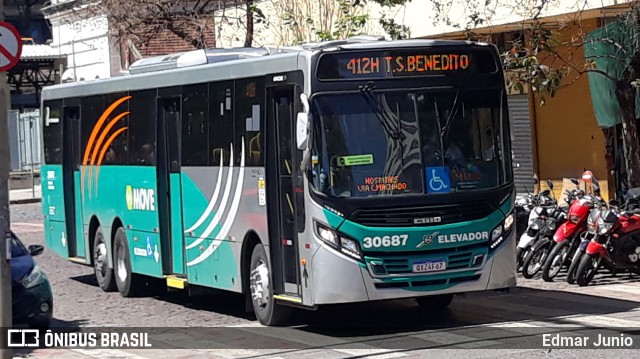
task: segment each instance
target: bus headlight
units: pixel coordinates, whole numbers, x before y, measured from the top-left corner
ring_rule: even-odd
[[[362,261],[362,254],[360,250],[360,247],[357,241],[337,232],[334,230],[314,220],[316,235],[323,241],[328,244],[333,248],[348,256],[357,260]]]
[[[361,255],[358,244],[353,240],[347,238],[341,237],[340,238],[341,245],[340,247],[342,252],[354,258],[359,260],[361,257]]]
[[[317,222],[315,222],[316,232],[319,238],[321,239],[327,243],[335,247],[337,247],[338,246],[337,237],[336,233],[332,230],[322,225]]]
[[[509,213],[501,223],[495,228],[493,230],[491,234],[490,251],[494,250],[503,243],[510,233],[513,227],[514,220],[513,213]]]

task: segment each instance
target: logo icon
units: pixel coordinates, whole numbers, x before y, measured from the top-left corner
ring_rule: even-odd
[[[8,347],[16,347],[20,348],[29,347],[39,347],[39,329],[8,329],[7,333],[8,335]]]
[[[426,245],[428,245],[432,243],[433,239],[437,236],[438,236],[439,232],[435,232],[430,235],[424,235],[423,237],[423,241],[419,243],[416,247],[416,248],[420,248]]]
[[[133,198],[132,187],[129,185],[127,185],[126,188],[126,202],[128,210],[132,210],[133,208]]]
[[[428,188],[428,192],[435,193],[450,193],[450,177],[449,168],[447,167],[437,166],[439,167],[426,167],[426,175]]]
[[[414,220],[414,224],[423,224],[440,223],[442,222],[442,218],[440,217],[426,217],[424,218],[415,218]]]
[[[147,242],[147,246],[146,250],[147,252],[147,256],[151,256],[153,254],[151,245],[151,241],[149,236],[146,237]]]

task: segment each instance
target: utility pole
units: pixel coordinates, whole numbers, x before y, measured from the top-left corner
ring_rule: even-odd
[[[9,152],[8,119],[8,113],[10,106],[10,96],[6,76],[6,72],[0,72],[0,345],[3,346],[7,343],[7,328],[12,327],[12,296],[11,269],[7,252],[10,243],[7,242],[10,226],[9,197],[8,187],[10,158]],[[13,355],[12,349],[0,347],[0,359],[11,359]],[[4,15],[3,0],[0,0],[0,21],[4,21]]]

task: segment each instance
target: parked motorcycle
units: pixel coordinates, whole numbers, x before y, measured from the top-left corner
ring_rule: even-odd
[[[553,280],[564,266],[571,263],[571,259],[580,245],[582,234],[586,232],[589,215],[593,208],[599,208],[607,205],[599,195],[599,189],[595,191],[594,195],[585,195],[585,192],[577,188],[571,191],[567,191],[567,203],[571,204],[567,217],[569,219],[561,225],[555,233],[552,241],[548,239],[539,245],[552,248],[543,265],[542,270],[542,279],[548,282]],[[576,179],[571,179],[572,183],[578,185],[579,181]],[[598,188],[596,180],[593,187]]]
[[[531,210],[535,207],[534,201],[535,195],[531,193],[527,193],[527,194],[519,199],[515,203],[515,218],[516,238],[520,238],[522,234],[526,231]]]
[[[597,237],[588,244],[585,252],[582,256],[576,272],[576,281],[578,285],[585,286],[590,283],[601,266],[610,269],[615,275],[617,271],[626,270],[640,275],[640,188],[635,188],[627,191],[624,198],[625,202],[622,206],[615,206],[619,203],[613,202],[611,207],[601,213],[597,223]]]
[[[555,209],[557,205],[557,201],[552,196],[550,190],[544,190],[533,197],[533,203],[535,206],[530,212],[526,229],[519,238],[516,254],[517,267],[520,268],[523,264],[525,259],[529,253],[537,237],[538,232],[545,226],[545,220],[549,213]],[[550,180],[546,181],[551,189],[553,185]]]
[[[539,229],[535,235],[535,239],[531,243],[529,252],[523,261],[522,270],[522,276],[528,279],[531,278],[540,271],[551,249],[553,243],[550,238],[552,237],[559,226],[566,221],[568,211],[569,207],[557,207],[557,206],[542,213],[538,218]]]

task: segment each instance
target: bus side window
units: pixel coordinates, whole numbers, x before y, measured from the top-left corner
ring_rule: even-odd
[[[233,141],[233,137],[234,85],[232,81],[227,82],[218,82],[209,84],[209,104],[208,123],[209,133],[208,142],[209,166],[220,166],[221,155],[224,167],[230,165],[230,145]],[[238,148],[234,145],[234,157],[238,152]]]
[[[105,155],[103,164],[118,165],[123,165],[128,163],[128,155],[127,151],[128,145],[128,132],[122,129],[128,126],[129,116],[125,116],[116,121],[115,123],[109,132],[109,136],[117,131],[123,131],[118,135],[117,135],[109,145],[108,149]],[[104,110],[117,100],[128,95],[125,93],[118,93],[105,95]],[[124,102],[113,111],[110,117],[114,118],[119,115],[128,111],[128,102]]]
[[[198,84],[200,85],[185,86],[183,91],[182,120],[182,152],[182,157],[181,161],[183,166],[207,166],[209,162],[208,150],[209,116],[207,103],[208,93],[208,89],[206,84]]]
[[[155,160],[156,144],[156,131],[157,115],[156,100],[157,90],[146,90],[131,93],[129,123],[129,164],[140,166],[154,166],[156,162]]]
[[[261,134],[261,122],[264,111],[265,95],[265,84],[263,78],[251,78],[236,81],[236,102],[234,126],[235,140],[235,147],[239,147],[242,142],[242,137],[244,137],[245,149],[245,166],[264,166],[263,136]],[[233,154],[238,165],[241,154],[239,150]]]
[[[62,164],[62,124],[61,120],[62,114],[62,100],[45,102],[45,106],[49,108],[49,119],[48,123],[43,123],[44,147],[44,159],[46,164]],[[46,118],[42,120],[46,121]]]

